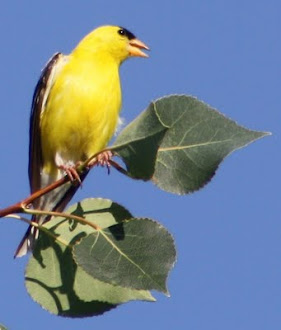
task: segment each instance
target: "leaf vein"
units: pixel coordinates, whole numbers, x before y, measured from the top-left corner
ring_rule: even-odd
[[[232,140],[230,139],[225,139],[227,140],[215,141],[209,141],[207,142],[190,145],[178,146],[165,147],[159,148],[159,152],[171,151],[176,150],[189,149],[198,147],[211,145],[214,144],[218,144],[222,143],[229,142]]]
[[[145,270],[144,270],[137,264],[128,256],[110,239],[106,233],[101,230],[100,232],[103,237],[112,245],[121,256],[134,266],[144,275],[149,278],[152,282],[156,283],[159,287],[162,287],[155,279],[148,274],[147,274]]]

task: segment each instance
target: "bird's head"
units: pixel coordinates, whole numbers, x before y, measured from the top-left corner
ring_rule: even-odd
[[[149,49],[143,42],[136,38],[134,34],[122,27],[116,26],[102,26],[89,33],[79,44],[76,49],[80,49],[86,51],[95,53],[98,52],[104,53],[105,52],[113,56],[118,62],[122,62],[129,57],[132,56],[148,57],[148,55],[142,51],[142,49],[149,50]]]

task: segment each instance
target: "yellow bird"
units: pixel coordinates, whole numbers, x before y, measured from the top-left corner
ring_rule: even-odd
[[[77,179],[78,175],[75,169],[77,163],[85,161],[105,148],[115,131],[118,122],[121,105],[121,91],[119,73],[119,68],[122,62],[132,56],[148,57],[141,49],[149,49],[146,45],[135,37],[131,32],[124,28],[116,26],[102,26],[88,34],[68,56],[58,52],[50,59],[43,71],[34,92],[30,122],[29,169],[30,188],[32,193],[61,178],[66,174],[72,179]],[[79,186],[67,183],[34,201],[33,208],[51,211],[62,211]],[[30,226],[15,253],[15,257],[23,256],[32,249],[39,233],[37,229]],[[40,224],[48,221],[50,217],[42,216],[33,216],[32,220]],[[81,180],[85,179],[86,173],[81,176]]]

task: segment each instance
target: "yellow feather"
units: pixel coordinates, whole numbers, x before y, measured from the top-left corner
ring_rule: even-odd
[[[85,160],[105,147],[114,133],[116,126],[121,105],[121,92],[118,69],[120,64],[107,54],[94,54],[83,54],[79,53],[79,56],[71,55],[69,59],[57,77],[49,96],[46,108],[42,115],[41,126],[42,147],[44,163],[44,171],[51,173],[58,170],[55,161],[56,154],[59,153],[65,162],[70,161],[74,163]]]

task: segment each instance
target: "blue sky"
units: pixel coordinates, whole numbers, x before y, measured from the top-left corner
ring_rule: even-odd
[[[151,47],[150,59],[134,59],[125,63],[121,70],[123,89],[123,116],[128,124],[154,99],[172,93],[182,93],[196,96],[246,127],[257,130],[272,131],[272,135],[234,153],[224,161],[211,183],[202,190],[191,195],[180,197],[161,191],[152,184],[132,181],[115,172],[108,177],[105,170],[95,170],[88,178],[75,200],[91,196],[109,198],[123,205],[136,215],[151,217],[161,222],[174,236],[178,250],[178,261],[169,278],[170,299],[156,292],[157,303],[136,302],[125,304],[101,317],[73,320],[52,316],[31,300],[25,290],[23,278],[27,258],[13,260],[13,254],[26,225],[10,219],[0,221],[0,245],[2,261],[0,280],[0,321],[13,330],[32,329],[110,329],[171,329],[216,330],[281,329],[281,273],[280,168],[281,162],[280,117],[280,61],[281,57],[280,34],[280,1],[267,0],[255,1],[194,1],[181,0],[167,1],[80,1],[67,0],[42,2],[31,0],[27,2],[6,2],[1,5],[0,16],[1,112],[0,148],[2,155],[0,169],[1,182],[0,207],[4,207],[27,196],[29,190],[27,174],[28,150],[28,126],[31,97],[41,69],[49,57],[56,51],[69,52],[83,36],[96,26],[107,24],[117,24],[128,28]]]

